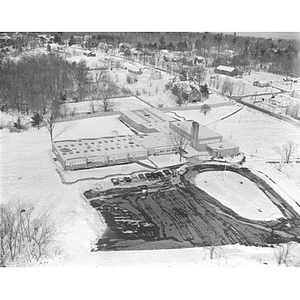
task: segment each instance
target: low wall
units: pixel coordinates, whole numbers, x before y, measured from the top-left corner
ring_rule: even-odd
[[[173,107],[165,107],[160,110],[168,112],[171,111],[188,110],[197,110],[201,109],[201,108],[203,104],[202,105],[192,106],[185,106],[177,107],[179,106]],[[227,106],[235,105],[236,103],[233,101],[227,101],[229,102],[225,102],[210,104],[208,104],[211,108]]]
[[[90,118],[106,116],[116,115],[120,115],[120,111],[114,111],[110,112],[100,112],[88,114],[83,114],[79,115],[71,116],[65,118],[57,119],[57,122],[65,122],[77,120]]]

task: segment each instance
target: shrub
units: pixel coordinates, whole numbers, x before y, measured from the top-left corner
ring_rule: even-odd
[[[32,127],[38,127],[39,130],[41,123],[42,125],[43,119],[43,117],[40,113],[36,112],[35,112],[33,116],[32,118],[31,116],[32,121],[31,122]]]
[[[8,128],[10,132],[20,132],[28,130],[30,126],[30,123],[26,122],[24,119],[19,116],[16,122],[12,121],[10,121],[7,125]]]

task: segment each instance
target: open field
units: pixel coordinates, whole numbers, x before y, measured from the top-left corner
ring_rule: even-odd
[[[192,111],[177,111],[176,113],[183,116],[188,119],[193,119],[201,124],[207,125],[211,123],[208,119],[212,118],[212,124],[207,126],[216,131],[235,144],[240,146],[240,150],[249,156],[252,155],[254,159],[261,159],[265,160],[280,159],[280,155],[274,149],[275,146],[280,146],[290,140],[300,145],[300,141],[299,128],[293,125],[266,115],[251,109],[245,108],[225,119],[214,123],[214,115],[225,115],[229,112],[234,110],[234,107],[239,108],[239,106],[232,106],[226,107],[213,108],[211,112],[204,117],[203,114]],[[300,147],[298,147],[294,154],[295,158],[300,157]]]
[[[110,101],[113,106],[113,111],[130,110],[137,109],[141,109],[150,106],[135,97],[123,97],[121,98],[114,98],[110,99]],[[73,111],[75,108],[75,113],[83,114],[85,113],[92,112],[91,103],[91,101],[84,101],[82,102],[72,103],[68,103],[67,106],[70,111]],[[100,112],[102,111],[98,104],[102,104],[101,100],[95,100],[93,101],[94,107],[94,111],[96,112]]]
[[[222,171],[213,171],[211,172],[207,172],[201,173],[195,177],[195,185],[205,191],[216,199],[220,201],[226,206],[231,208],[238,214],[248,219],[263,220],[270,220],[283,217],[282,213],[280,211],[261,190],[259,190],[255,184],[246,178],[244,178],[237,174],[232,172]]]
[[[132,134],[132,131],[121,122],[119,120],[117,115],[113,116],[95,117],[84,119],[66,122],[58,123],[54,131],[53,137],[58,136],[53,140],[75,139],[84,138],[97,138],[107,136],[112,136],[121,135]]]

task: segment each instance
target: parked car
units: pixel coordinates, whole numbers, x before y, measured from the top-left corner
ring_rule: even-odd
[[[137,182],[139,179],[137,175],[135,174],[131,176],[133,182]]]
[[[156,172],[156,174],[161,178],[165,177],[164,176],[164,174],[160,171]]]
[[[145,176],[143,175],[145,174],[138,174],[138,178],[141,180],[146,180]]]
[[[172,175],[173,174],[169,171],[171,170],[166,169],[168,170],[163,170],[163,173],[167,175],[168,176]]]
[[[129,183],[133,181],[132,180],[131,177],[127,176],[125,177],[124,178],[125,182]]]
[[[145,173],[145,177],[149,180],[153,180],[154,179],[151,173]]]
[[[159,177],[160,176],[156,173],[155,172],[151,173],[151,174],[154,179],[158,179]]]
[[[119,185],[120,183],[118,179],[116,178],[112,178],[111,180],[114,185]]]

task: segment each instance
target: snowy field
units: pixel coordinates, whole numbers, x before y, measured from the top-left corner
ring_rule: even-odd
[[[81,138],[95,138],[107,136],[125,135],[133,133],[129,128],[119,121],[119,115],[113,115],[115,116],[94,117],[78,120],[58,123],[56,128],[55,128],[53,136],[58,136],[54,140],[76,139]]]
[[[236,105],[233,105],[229,106],[225,106],[213,108],[211,108],[211,111],[205,115],[201,113],[200,109],[190,110],[180,110],[173,112],[168,113],[169,115],[177,117],[180,116],[186,119],[187,120],[195,120],[201,124],[206,126],[215,122],[239,110],[243,106]]]
[[[120,98],[114,98],[110,99],[110,101],[113,106],[113,111],[129,110],[138,109],[142,109],[146,107],[149,107],[149,105],[141,101],[135,97],[124,97]],[[70,111],[71,111],[75,110],[76,115],[78,113],[82,114],[90,112],[92,112],[91,101],[85,101],[81,102],[73,103],[68,103],[67,106]],[[102,102],[99,100],[95,100],[94,102],[93,100],[94,107],[94,111],[96,112],[100,112],[102,111],[100,107],[99,106]]]
[[[241,216],[249,219],[266,221],[283,217],[282,213],[256,185],[255,183],[244,177],[243,177],[236,173],[227,171],[214,171],[210,172],[205,172],[198,174],[195,178],[195,184],[201,189],[205,191],[213,197],[234,211]]]
[[[269,116],[263,114],[252,109],[244,108],[235,114],[223,120],[216,122],[214,120],[218,120],[222,115],[225,116],[235,109],[237,110],[240,106],[234,106],[213,108],[205,117],[199,112],[191,110],[176,112],[179,115],[183,116],[188,119],[193,119],[201,124],[206,125],[211,129],[216,131],[235,144],[240,146],[240,150],[248,155],[253,155],[253,158],[265,160],[280,159],[280,155],[274,149],[275,146],[280,146],[290,140],[300,145],[300,140],[299,128],[293,125]],[[294,153],[294,157],[300,157],[300,146],[299,146]]]

